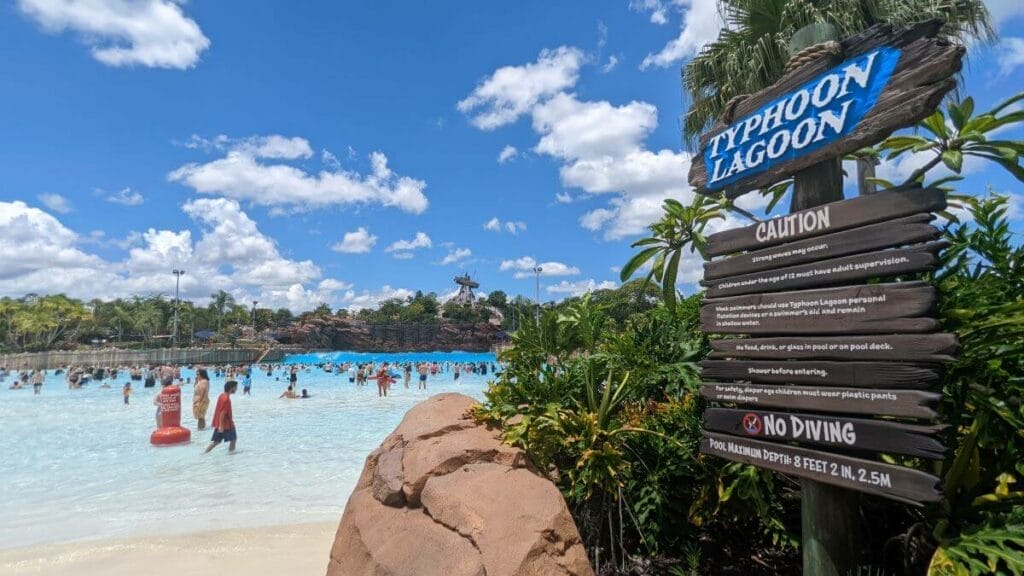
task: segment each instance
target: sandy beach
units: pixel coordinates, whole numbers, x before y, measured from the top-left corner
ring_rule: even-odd
[[[91,541],[0,550],[0,573],[11,576],[32,575],[61,576],[204,576],[214,574],[244,574],[250,576],[321,576],[325,573],[337,523],[316,523],[204,532],[181,535]]]

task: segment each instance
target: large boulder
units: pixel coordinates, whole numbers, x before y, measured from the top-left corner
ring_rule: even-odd
[[[362,475],[347,504],[331,552],[327,576],[593,576],[579,533],[557,488],[546,478],[528,467],[524,452],[501,443],[497,432],[477,423],[467,413],[475,400],[459,394],[437,394],[410,410],[396,430],[368,456]]]

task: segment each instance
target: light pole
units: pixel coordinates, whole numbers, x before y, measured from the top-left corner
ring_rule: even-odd
[[[253,300],[252,317],[252,322],[253,334],[254,340],[256,337],[256,312],[258,301]]]
[[[179,309],[180,305],[180,279],[181,275],[186,274],[184,270],[175,269],[171,272],[176,276],[175,301],[174,318],[172,338],[172,346],[176,348],[178,344]]]
[[[540,284],[540,276],[543,270],[541,266],[535,266],[533,269],[536,275],[536,303],[537,301],[536,320],[539,325],[540,307],[540,300],[539,296]]]

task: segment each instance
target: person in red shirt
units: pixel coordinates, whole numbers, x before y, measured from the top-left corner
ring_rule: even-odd
[[[235,380],[228,380],[224,386],[224,392],[218,397],[212,421],[214,430],[211,442],[203,453],[208,453],[223,441],[229,441],[229,452],[235,452],[237,436],[233,416],[230,395],[236,392],[238,384]]]

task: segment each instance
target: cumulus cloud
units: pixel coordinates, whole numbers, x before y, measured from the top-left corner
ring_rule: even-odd
[[[395,257],[403,259],[411,258],[410,251],[425,248],[429,248],[433,246],[431,238],[425,232],[417,232],[413,238],[409,240],[399,240],[394,242],[385,249],[385,252],[396,252]],[[406,257],[401,254],[408,254]]]
[[[384,300],[399,298],[403,299],[414,296],[415,292],[405,288],[393,288],[389,285],[385,285],[376,291],[371,291],[365,290],[358,293],[354,290],[350,290],[345,293],[341,301],[345,308],[356,311],[366,308],[375,308]]]
[[[496,232],[501,232],[503,231],[515,235],[527,229],[526,223],[518,220],[514,221],[513,220],[503,221],[496,217],[494,217],[487,221],[483,226],[485,230]]]
[[[368,253],[376,243],[379,238],[375,235],[371,234],[365,227],[359,227],[357,230],[345,233],[342,240],[331,246],[331,249],[337,252],[358,254],[359,253]]]
[[[106,196],[105,200],[111,203],[120,204],[124,206],[137,206],[144,203],[144,198],[142,194],[137,191],[133,190],[129,187],[125,187],[116,193],[112,194]]]
[[[614,55],[610,55],[606,63],[601,66],[601,72],[605,74],[609,73],[616,68],[619,63],[618,57]]]
[[[563,294],[569,296],[580,296],[591,291],[606,289],[614,289],[619,285],[612,281],[607,281],[598,282],[593,279],[587,279],[573,282],[563,280],[557,284],[550,285],[545,287],[546,291],[553,294]]]
[[[95,240],[92,236],[82,238],[48,213],[20,202],[0,202],[0,286],[0,295],[20,296],[29,291],[40,293],[63,293],[83,299],[125,297],[135,294],[166,293],[175,287],[171,269],[185,269],[181,286],[184,297],[203,301],[214,291],[224,289],[240,300],[256,299],[269,306],[289,306],[299,311],[297,295],[305,294],[307,304],[322,301],[325,294],[351,287],[335,279],[321,279],[321,271],[312,261],[290,259],[281,254],[276,242],[264,234],[236,201],[222,198],[203,199],[187,202],[182,208],[195,225],[196,230],[160,230],[151,228],[140,234],[132,234],[126,257],[119,261],[107,261],[78,247]],[[318,280],[319,284],[310,288],[304,288]]]
[[[576,267],[555,261],[551,261],[539,263],[532,257],[526,256],[513,260],[506,260],[502,261],[499,267],[499,271],[513,271],[515,278],[519,279],[531,277],[535,275],[534,268],[539,266],[542,270],[540,275],[546,277],[567,276],[578,275],[581,271]]]
[[[449,253],[441,260],[440,264],[443,265],[455,264],[471,256],[473,252],[467,248],[456,248],[449,251]]]
[[[38,199],[45,207],[54,212],[65,214],[71,212],[71,206],[67,199],[59,194],[53,193],[43,193],[38,195]]]
[[[544,49],[535,62],[517,66],[507,66],[497,69],[493,74],[481,81],[469,96],[458,102],[457,107],[463,113],[469,115],[472,125],[484,130],[492,130],[513,122],[526,113],[541,100],[573,86],[577,83],[579,70],[584,60],[584,53],[578,48],[563,46],[552,50]]]
[[[498,163],[503,164],[507,162],[512,160],[518,156],[518,151],[516,147],[510,145],[506,145],[500,152],[498,156]]]
[[[47,32],[56,34],[66,31],[77,33],[88,46],[94,59],[110,66],[129,66],[138,65],[157,68],[186,69],[193,67],[210,44],[197,23],[183,13],[181,1],[170,0],[18,0],[18,6],[23,14],[35,21]]]
[[[195,137],[184,145],[188,147],[225,151],[224,157],[204,163],[189,163],[168,174],[168,180],[186,185],[201,193],[220,195],[261,205],[279,207],[288,206],[298,209],[309,209],[330,205],[377,204],[419,214],[426,210],[429,202],[423,192],[427,185],[424,181],[397,175],[388,167],[388,159],[382,151],[370,154],[371,173],[367,174],[330,168],[313,174],[289,164],[265,161],[303,159],[312,156],[312,148],[305,139],[271,135],[236,140],[219,136],[211,141]]]
[[[674,0],[670,3],[681,13],[681,29],[679,35],[670,41],[658,52],[648,54],[641,63],[641,70],[653,67],[667,67],[679,62],[685,58],[696,55],[704,45],[716,39],[724,24],[719,13],[716,0]],[[652,12],[652,23],[664,23],[667,19],[665,2],[656,2],[658,9]]]
[[[614,194],[607,206],[591,210],[580,217],[580,223],[585,229],[602,233],[606,239],[617,239],[638,233],[660,216],[662,201],[669,196],[685,203],[692,199],[693,193],[686,179],[690,161],[690,154],[665,149],[655,152],[644,148],[644,141],[657,126],[657,108],[647,103],[634,101],[617,107],[606,101],[581,101],[573,94],[561,93],[533,110],[533,129],[541,137],[534,151],[551,156],[561,161],[560,177],[563,185],[582,189],[589,194]]]

